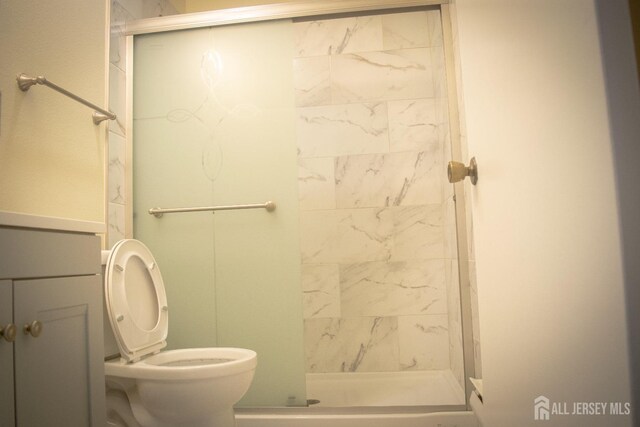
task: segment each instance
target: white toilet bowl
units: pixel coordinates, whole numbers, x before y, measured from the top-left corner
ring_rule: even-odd
[[[150,251],[141,242],[134,240],[123,240],[115,244],[106,261],[105,274],[105,306],[113,334],[105,339],[105,356],[110,355],[109,342],[114,337],[121,357],[105,362],[107,393],[108,426],[135,426],[133,420],[142,426],[154,426],[231,427],[235,425],[233,405],[239,401],[249,388],[257,365],[257,356],[254,351],[236,348],[201,348],[161,351],[166,345],[168,311],[162,278]],[[128,400],[131,412],[123,403]]]

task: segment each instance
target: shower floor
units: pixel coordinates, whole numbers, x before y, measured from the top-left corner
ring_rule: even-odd
[[[307,396],[309,400],[320,400],[311,407],[385,406],[444,405],[459,405],[465,403],[464,391],[457,382],[450,370],[434,370],[430,371],[406,372],[306,374]]]

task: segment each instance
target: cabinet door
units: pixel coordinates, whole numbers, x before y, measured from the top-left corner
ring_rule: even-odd
[[[104,426],[105,422],[102,314],[102,293],[100,276],[80,276],[63,278],[14,281],[14,319],[20,331],[15,343],[16,418],[18,427],[37,426]],[[23,332],[23,327],[35,321],[41,322],[42,328],[40,335],[36,337]]]
[[[9,342],[0,337],[0,426],[14,426],[14,395],[13,386],[14,382],[13,377],[13,343]],[[0,328],[4,327],[13,322],[12,309],[12,282],[8,280],[0,280]]]

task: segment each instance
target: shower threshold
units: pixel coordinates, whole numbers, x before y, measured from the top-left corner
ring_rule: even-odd
[[[320,402],[314,404],[313,407],[347,407],[380,406],[384,407],[395,406],[434,406],[465,405],[465,399],[464,392],[450,370],[429,370],[431,371],[364,373],[340,373],[306,374],[307,399]]]

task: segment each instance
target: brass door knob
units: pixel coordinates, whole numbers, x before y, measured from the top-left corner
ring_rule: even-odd
[[[35,320],[29,324],[25,324],[23,328],[23,331],[25,335],[29,335],[29,333],[32,337],[36,338],[41,335],[41,334],[43,327],[42,323],[39,321]]]
[[[477,164],[474,156],[470,161],[470,165],[467,167],[462,163],[454,161],[450,161],[447,168],[448,179],[450,183],[455,183],[460,181],[469,176],[472,184],[476,185],[478,179],[478,175]]]
[[[16,324],[10,323],[5,326],[1,328],[0,329],[0,336],[6,340],[7,342],[11,342],[15,341],[16,333],[17,329],[15,325]]]

